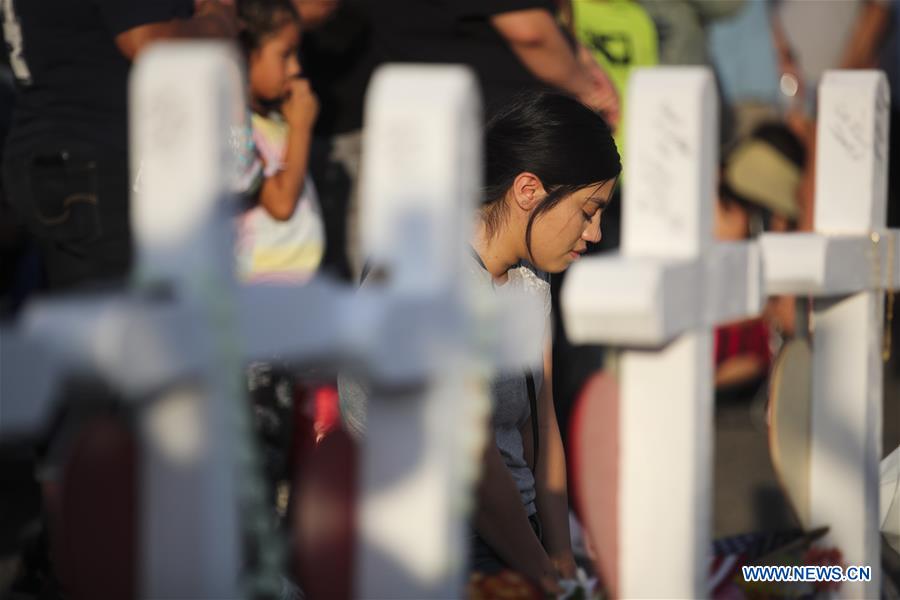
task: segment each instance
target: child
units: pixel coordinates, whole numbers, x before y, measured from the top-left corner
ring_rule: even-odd
[[[307,167],[312,131],[318,112],[318,103],[306,80],[301,79],[297,48],[301,34],[299,16],[291,0],[241,0],[238,4],[238,15],[245,25],[241,38],[247,61],[253,142],[259,167],[256,176],[247,186],[248,207],[239,218],[237,250],[238,275],[241,280],[302,282],[308,280],[318,268],[324,251],[324,229],[314,186],[307,172]]]
[[[313,126],[318,112],[318,104],[307,81],[299,78],[298,46],[300,35],[299,17],[291,0],[239,0],[237,7],[239,17],[245,25],[241,38],[247,61],[253,145],[253,156],[241,173],[243,181],[238,185],[248,203],[238,218],[237,245],[237,273],[240,280],[295,283],[307,281],[317,269],[324,253],[324,230],[313,183],[306,172]],[[252,401],[255,427],[262,455],[269,498],[281,518],[285,518],[291,469],[290,460],[293,422],[293,406],[297,392],[296,379],[290,370],[277,363],[261,362],[249,365],[246,374],[247,391]]]

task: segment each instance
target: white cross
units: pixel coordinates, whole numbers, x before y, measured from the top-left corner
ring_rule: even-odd
[[[809,504],[798,509],[807,518],[806,527],[830,526],[829,540],[842,552],[844,564],[872,566],[871,582],[843,582],[840,595],[848,598],[877,597],[880,589],[880,555],[878,495],[882,426],[882,350],[884,290],[900,288],[900,230],[886,230],[887,142],[890,97],[885,76],[879,71],[828,71],[820,84],[818,116],[815,233],[766,234],[761,237],[768,294],[812,295],[812,397]]]
[[[374,391],[368,406],[367,433],[361,453],[363,500],[359,507],[361,549],[355,589],[360,597],[379,598],[461,597],[467,541],[464,524],[474,469],[468,464],[485,438],[479,432],[489,405],[486,396],[466,392],[467,357],[459,352],[465,343],[452,344],[453,325],[449,322],[421,352],[407,352],[405,358],[391,355],[398,339],[380,350],[392,359],[411,365],[440,351],[439,363],[431,363],[430,388],[400,401]],[[376,265],[394,265],[388,274],[391,287],[415,298],[464,299],[462,268],[481,177],[481,110],[476,83],[468,69],[454,66],[434,67],[395,65],[375,73],[367,94],[361,186],[361,237],[364,255]],[[405,337],[427,326],[427,318],[417,318],[413,307],[400,313],[394,331]]]
[[[237,597],[241,564],[238,497],[253,500],[260,490],[245,485],[252,473],[246,408],[240,389],[241,364],[248,359],[309,360],[362,367],[387,388],[414,390],[395,403],[389,396],[373,398],[369,414],[369,439],[364,458],[356,593],[364,597],[460,597],[463,587],[466,518],[488,411],[485,383],[493,366],[518,369],[540,351],[540,337],[522,329],[521,322],[541,322],[468,289],[460,271],[480,179],[480,121],[474,76],[461,68],[396,68],[377,75],[366,118],[376,137],[367,140],[366,247],[390,275],[386,285],[359,293],[322,280],[303,286],[238,286],[233,277],[233,206],[227,186],[235,166],[231,149],[236,127],[245,122],[243,88],[238,58],[224,44],[192,43],[159,44],[140,56],[130,88],[134,171],[143,175],[133,202],[138,261],[134,294],[36,302],[13,328],[4,330],[4,354],[2,378],[3,416],[0,431],[5,437],[37,430],[51,411],[55,383],[71,370],[100,374],[128,398],[154,398],[142,410],[141,593],[143,597]]]
[[[620,597],[701,597],[705,595],[711,532],[713,355],[712,328],[716,324],[759,313],[761,302],[760,256],[754,243],[714,243],[712,221],[717,165],[717,107],[713,77],[706,68],[648,68],[635,72],[630,82],[628,121],[629,161],[624,165],[623,242],[619,256],[590,258],[573,266],[562,291],[563,316],[569,337],[576,343],[603,343],[621,348],[619,416],[620,456],[618,490],[618,589],[613,592]]]

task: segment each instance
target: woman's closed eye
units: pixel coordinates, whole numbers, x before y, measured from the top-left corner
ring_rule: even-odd
[[[592,213],[590,213],[583,211],[582,212],[583,217],[585,221],[589,223],[593,221],[593,220],[597,215],[600,212],[601,208],[599,207]]]

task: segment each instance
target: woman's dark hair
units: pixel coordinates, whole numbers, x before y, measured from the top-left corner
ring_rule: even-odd
[[[483,213],[489,236],[494,234],[505,216],[504,197],[518,175],[523,172],[532,172],[541,180],[547,195],[531,214],[526,230],[526,246],[531,256],[531,231],[536,218],[551,209],[565,197],[581,189],[616,178],[621,171],[620,158],[609,126],[601,116],[571,97],[551,92],[530,92],[519,96],[489,120],[486,129],[486,168],[483,201]]]
[[[245,56],[260,47],[265,38],[278,32],[281,28],[290,23],[300,24],[300,16],[291,0],[238,0],[236,5],[238,17],[244,25],[239,37]]]

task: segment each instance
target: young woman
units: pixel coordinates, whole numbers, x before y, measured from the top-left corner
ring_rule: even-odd
[[[548,273],[559,273],[578,260],[589,244],[600,241],[600,221],[622,166],[609,127],[601,117],[572,98],[544,92],[521,97],[489,121],[486,133],[486,187],[472,245],[474,267],[483,280],[495,286],[519,285],[543,297],[549,321],[550,290]],[[487,445],[475,517],[471,568],[485,573],[511,567],[540,583],[547,592],[557,592],[557,579],[574,576],[575,566],[569,540],[565,461],[552,398],[549,327],[547,328],[543,368],[498,377],[492,384],[494,407],[492,442]]]
[[[609,128],[602,117],[572,98],[555,93],[531,93],[518,98],[490,120],[486,130],[486,185],[471,245],[471,275],[485,286],[518,286],[542,298],[549,323],[550,291],[549,274],[564,271],[593,243],[600,240],[600,220],[622,166]],[[474,518],[470,562],[472,570],[491,574],[507,568],[519,571],[553,594],[560,591],[557,580],[574,576],[575,566],[569,540],[565,461],[552,398],[549,327],[546,334],[543,366],[498,376],[492,383],[493,416],[490,440],[486,447]],[[344,376],[339,383],[344,421],[352,433],[362,434],[367,388]]]

